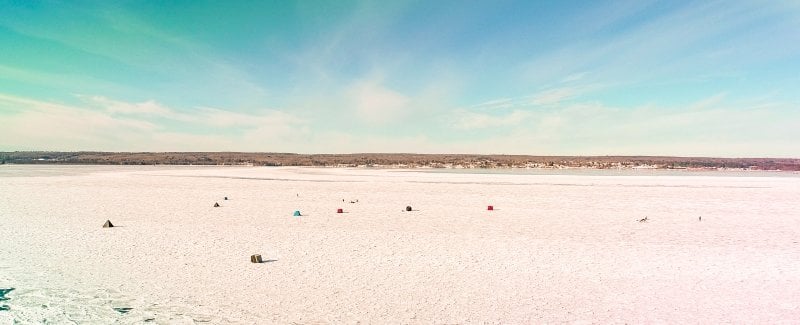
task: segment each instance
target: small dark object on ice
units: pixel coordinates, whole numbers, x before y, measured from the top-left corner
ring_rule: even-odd
[[[220,206],[217,202],[216,204],[215,202],[214,207],[220,207]]]
[[[125,314],[131,311],[134,308],[126,307],[114,307],[113,309],[121,314]]]
[[[262,258],[260,254],[256,254],[251,256],[251,262],[254,263],[263,263],[263,262]]]
[[[412,207],[411,206],[407,206],[405,209],[405,211],[412,211]]]
[[[108,220],[104,223],[103,228],[110,228],[115,226],[109,221],[111,220]]]
[[[647,216],[644,218],[639,220],[639,222],[646,222],[648,221],[648,217]]]

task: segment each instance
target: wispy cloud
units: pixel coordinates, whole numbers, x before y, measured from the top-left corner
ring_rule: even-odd
[[[109,113],[116,114],[135,114],[158,115],[166,117],[173,116],[176,114],[171,110],[153,100],[136,103],[131,103],[112,100],[102,96],[90,96],[78,95],[78,97],[89,103],[94,104],[103,108]]]
[[[580,73],[575,73],[568,75],[561,80],[561,83],[569,83],[579,81],[583,79],[588,75],[588,72],[578,72]]]
[[[569,86],[565,87],[559,87],[544,89],[529,95],[510,98],[500,98],[487,101],[478,104],[472,105],[465,109],[461,109],[461,112],[466,111],[483,111],[498,110],[521,109],[534,109],[552,107],[579,96],[590,89],[590,87],[574,87]]]
[[[550,105],[559,103],[576,95],[576,90],[573,88],[556,88],[554,89],[549,89],[538,93],[532,96],[530,103],[534,105]]]
[[[517,101],[520,99],[508,98],[499,98],[501,99],[496,99],[484,102],[471,106],[472,109],[477,109],[481,110],[486,109],[496,109],[509,108],[515,106]]]
[[[131,83],[127,85],[128,91],[152,92],[155,87],[160,87],[160,93],[169,92],[181,96],[191,95],[211,101],[213,95],[239,105],[250,104],[264,99],[270,92],[254,81],[248,70],[222,55],[211,45],[162,30],[129,11],[122,11],[111,5],[100,10],[85,10],[81,8],[51,7],[46,10],[55,20],[72,21],[71,29],[54,29],[29,19],[0,19],[0,25],[37,40],[45,40],[59,44],[78,53],[90,54],[113,63],[122,70],[135,71],[137,75],[158,81],[150,83]],[[84,76],[93,76],[101,80],[114,80],[119,76],[103,71],[93,71],[92,67],[84,67]],[[56,78],[64,83],[80,81],[83,76],[61,75]],[[19,13],[23,18],[35,13],[24,11]]]
[[[35,150],[50,149],[73,150],[167,150],[176,151],[199,150],[214,150],[220,145],[234,149],[264,151],[273,148],[292,149],[284,145],[286,141],[308,132],[305,120],[284,112],[269,110],[246,114],[213,108],[196,108],[190,113],[177,111],[152,100],[136,103],[130,103],[97,96],[82,96],[88,106],[69,105],[0,94],[0,110],[7,112],[3,119],[6,126],[0,130],[0,137],[14,142],[0,142],[0,148],[7,150]],[[199,133],[191,131],[199,129],[215,131]],[[183,127],[177,129],[172,125],[176,121]]]
[[[141,102],[128,102],[115,100],[100,96],[87,96],[79,95],[88,105],[100,108],[111,115],[124,115],[134,118],[156,120],[170,120],[198,125],[226,128],[248,128],[283,125],[293,125],[306,123],[307,121],[285,112],[271,109],[261,109],[255,112],[243,113],[223,109],[208,107],[196,107],[188,111],[181,111],[170,108],[153,100],[148,100]]]
[[[371,123],[385,123],[407,112],[409,102],[411,98],[384,86],[376,79],[359,81],[350,88],[347,93],[351,100],[357,111],[357,117]]]
[[[463,110],[458,110],[454,112],[454,118],[451,124],[452,128],[463,130],[469,130],[490,128],[497,127],[515,127],[520,125],[532,113],[519,110],[515,110],[507,114],[501,114],[503,115],[474,112]]]
[[[709,108],[712,108],[719,104],[724,100],[728,93],[719,93],[698,101],[688,106],[688,110],[697,110]]]
[[[784,57],[788,54],[797,53],[800,47],[797,34],[785,35],[800,27],[795,20],[794,27],[786,19],[781,27],[758,23],[789,14],[774,3],[769,4],[741,2],[706,2],[699,5],[679,6],[640,24],[636,24],[604,38],[581,38],[545,52],[522,64],[519,70],[524,71],[524,81],[545,83],[551,80],[572,79],[568,76],[583,75],[582,81],[599,83],[611,86],[629,85],[647,81],[668,80],[701,74],[711,77],[717,76],[728,77],[738,68],[761,62],[767,58]],[[784,40],[776,45],[778,39]]]
[[[3,116],[4,127],[0,129],[0,146],[8,150],[41,150],[54,149],[73,150],[99,148],[110,150],[126,146],[131,139],[126,139],[124,135],[136,135],[149,134],[157,129],[156,125],[147,121],[125,118],[116,118],[102,112],[55,103],[41,101],[0,94],[0,109],[12,112]]]
[[[792,145],[794,137],[800,137],[800,129],[792,125],[800,116],[800,111],[793,110],[791,103],[773,103],[767,108],[740,101],[726,101],[723,94],[701,99],[684,107],[643,106],[631,108],[608,106],[597,103],[576,103],[543,110],[533,110],[515,115],[495,116],[466,112],[460,120],[452,126],[455,131],[466,128],[495,127],[502,126],[504,132],[495,132],[494,135],[452,146],[470,152],[516,153],[521,154],[535,152],[544,154],[569,155],[623,155],[633,153],[647,155],[736,156],[771,156],[794,157],[800,156],[800,148]]]

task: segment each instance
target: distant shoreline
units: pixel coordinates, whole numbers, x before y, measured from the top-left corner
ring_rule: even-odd
[[[706,171],[721,170],[730,170],[800,171],[800,158],[724,158],[702,157],[636,156],[554,156],[506,155],[438,154],[376,153],[336,154],[251,153],[247,152],[59,152],[32,151],[28,152],[0,152],[0,164],[57,164],[80,165],[184,165],[207,166],[297,166],[326,167],[358,167],[428,169],[432,168],[447,169],[504,169],[513,168],[536,169],[608,169],[612,170],[637,169],[694,170]]]

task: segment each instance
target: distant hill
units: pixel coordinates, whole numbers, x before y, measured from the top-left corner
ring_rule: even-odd
[[[0,152],[0,163],[29,164],[171,165],[243,165],[266,166],[388,167],[419,168],[594,168],[598,169],[631,168],[684,169],[684,168],[770,170],[800,171],[800,159],[790,158],[723,158],[699,157],[633,156],[550,156],[504,155],[442,154],[371,153],[333,154],[256,153],[248,152],[40,152]]]

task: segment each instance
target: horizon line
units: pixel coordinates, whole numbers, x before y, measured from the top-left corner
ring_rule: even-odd
[[[415,155],[430,156],[443,155],[466,156],[509,156],[532,157],[592,157],[625,158],[684,158],[731,159],[783,159],[798,160],[800,157],[781,157],[775,156],[771,157],[767,156],[758,157],[754,156],[750,157],[717,156],[667,155],[634,155],[636,154],[612,155],[608,154],[602,155],[549,155],[527,154],[482,153],[423,153],[401,152],[361,152],[339,153],[306,153],[284,152],[256,151],[104,151],[82,150],[77,151],[47,150],[16,150],[14,151],[0,151],[1,154],[16,153],[80,153],[121,154],[168,154],[166,153],[195,154],[267,154],[290,155],[325,155],[329,156],[336,155]]]

